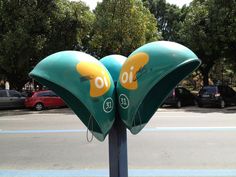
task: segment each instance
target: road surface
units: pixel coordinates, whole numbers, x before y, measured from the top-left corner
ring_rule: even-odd
[[[128,156],[129,172],[130,176],[236,176],[236,110],[232,108],[230,109],[222,109],[189,107],[182,109],[175,109],[171,108],[159,109],[142,132],[137,135],[133,135],[128,132]],[[7,176],[54,176],[108,176],[108,146],[107,137],[104,142],[100,142],[95,139],[90,143],[86,141],[86,128],[70,109],[66,109],[48,110],[39,112],[24,110],[20,110],[0,111],[0,177]]]

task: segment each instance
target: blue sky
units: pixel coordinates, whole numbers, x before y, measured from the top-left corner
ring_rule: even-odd
[[[188,4],[193,0],[165,0],[168,2],[172,4],[175,4],[179,6],[180,7],[181,7],[185,4],[189,5]],[[94,9],[96,6],[97,2],[101,2],[103,0],[81,0],[83,1],[88,5],[89,5],[91,9]]]

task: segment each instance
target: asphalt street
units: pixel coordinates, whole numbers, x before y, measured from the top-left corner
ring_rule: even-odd
[[[130,176],[236,176],[236,109],[232,108],[224,109],[204,108],[188,107],[183,109],[163,108],[158,110],[141,133],[134,135],[128,132],[128,156],[129,172]],[[70,109],[64,109],[48,110],[39,112],[24,110],[0,110],[0,177],[7,176],[51,176],[108,176],[108,141],[100,142],[95,139],[90,143],[86,141],[86,128]]]

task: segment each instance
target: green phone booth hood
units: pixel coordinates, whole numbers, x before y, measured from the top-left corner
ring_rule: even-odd
[[[37,81],[51,89],[57,93],[75,113],[98,140],[103,141],[111,128],[115,119],[115,108],[114,103],[115,93],[115,89],[113,81],[108,71],[101,62],[89,55],[81,52],[73,51],[62,51],[49,56],[44,59],[39,63],[37,65],[29,75]]]
[[[127,58],[120,55],[112,55],[105,57],[99,61],[87,54],[75,51],[65,51],[56,53],[47,57],[36,66],[30,74],[34,79],[53,90],[58,94],[75,113],[98,140],[103,141],[114,123],[115,118],[121,118],[125,125],[134,134],[138,134],[148,122],[157,109],[162,103],[171,90],[183,79],[198,67],[201,63],[197,56],[189,49],[182,45],[172,42],[161,41],[154,42],[144,45],[136,50]],[[119,116],[114,115],[119,113]]]
[[[134,134],[140,132],[150,119],[157,109],[162,103],[172,89],[183,79],[187,76],[199,66],[201,62],[195,54],[191,50],[184,46],[177,43],[164,41],[157,42],[152,42],[140,47],[131,54],[122,66],[117,86],[117,90],[119,103],[119,112],[121,118],[129,130]]]

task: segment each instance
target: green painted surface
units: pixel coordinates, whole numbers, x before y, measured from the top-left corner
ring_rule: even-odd
[[[110,73],[112,77],[114,82],[118,82],[117,81],[119,77],[120,71],[122,67],[122,66],[126,60],[128,58],[121,55],[108,55],[110,56],[103,57],[100,61],[108,70]]]
[[[169,93],[178,83],[198,67],[201,63],[197,56],[189,49],[179,44],[172,42],[161,41],[159,42],[154,42],[144,45],[133,52],[128,58],[122,67],[118,83],[117,84],[117,89],[119,104],[119,112],[121,118],[128,128],[133,134],[137,134],[145,126]],[[136,82],[136,85],[133,83]]]
[[[56,92],[75,113],[94,135],[98,140],[103,141],[113,124],[115,117],[115,108],[114,104],[115,96],[115,90],[114,83],[107,69],[97,60],[91,56],[82,52],[70,51],[64,51],[49,56],[39,63],[30,74],[31,77]]]
[[[120,114],[116,117],[122,119],[126,126],[133,134],[137,134],[145,126],[172,89],[183,79],[196,69],[201,63],[197,56],[189,49],[177,43],[164,41],[148,43],[137,49],[127,58],[120,55],[110,55],[103,58],[99,61],[87,54],[81,52],[69,51],[59,52],[49,56],[39,63],[29,75],[34,78],[39,82],[53,90],[58,94],[75,113],[88,128],[98,140],[103,141],[113,125],[115,118],[115,114]]]

